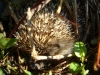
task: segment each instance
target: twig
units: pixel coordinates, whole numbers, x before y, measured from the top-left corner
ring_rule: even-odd
[[[25,19],[27,15],[25,14],[23,18],[22,17],[21,22],[20,20],[17,26],[16,24],[16,26],[9,36],[10,39],[12,36],[18,28],[20,25]]]
[[[65,57],[62,55],[49,56],[44,56],[40,55],[42,56],[37,56],[36,55],[35,60],[47,60],[54,59],[59,60]],[[33,57],[33,59],[34,59],[34,58]]]
[[[9,6],[10,13],[14,20],[17,25],[19,21],[14,12],[10,4],[10,2],[8,6]]]
[[[56,16],[61,19],[65,21],[67,21],[73,25],[73,26],[77,26],[78,24],[64,17],[60,15],[61,7],[62,9],[63,0],[61,0],[57,10],[56,12]],[[65,5],[65,0],[64,3]]]
[[[98,31],[98,52],[96,58],[96,60],[94,64],[94,70],[98,70],[100,66],[100,22],[99,24],[100,20],[99,14],[100,16],[99,11],[99,2],[98,0],[97,9],[97,19]]]
[[[94,70],[98,70],[100,66],[100,33],[99,31],[99,35],[98,44],[98,50],[95,63],[94,64]]]

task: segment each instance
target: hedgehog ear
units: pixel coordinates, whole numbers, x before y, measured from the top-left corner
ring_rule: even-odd
[[[31,11],[31,8],[29,6],[26,13],[27,13],[27,20],[31,20],[32,17],[34,13],[34,11]]]
[[[34,11],[31,11],[30,7],[28,7],[28,9],[26,13],[27,13],[27,15],[26,20],[27,18],[27,24],[30,26],[32,26],[31,21],[31,19],[34,13]]]

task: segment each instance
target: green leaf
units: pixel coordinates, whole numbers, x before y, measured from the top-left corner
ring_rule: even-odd
[[[87,75],[89,71],[90,70],[82,70],[82,74],[81,72],[82,75]]]
[[[4,34],[0,33],[0,39],[4,36],[2,35]]]
[[[14,71],[15,73],[16,71],[16,67],[13,67],[9,65],[7,65],[7,69],[8,68]]]
[[[47,72],[46,75],[49,75]]]
[[[1,68],[0,69],[0,75],[3,75],[3,72]]]
[[[46,75],[53,75],[51,70],[50,72],[49,70],[49,73],[46,73]]]
[[[24,70],[25,74],[28,75],[32,75],[32,73],[30,71]]]
[[[0,40],[0,47],[3,49],[7,49],[14,45],[17,41],[17,39],[13,38],[3,38],[1,39]]]
[[[49,71],[49,75],[52,75],[52,71]]]
[[[74,52],[77,57],[85,57],[85,56],[87,52],[87,50],[83,42],[76,42],[74,46]]]
[[[76,74],[82,71],[82,67],[77,63],[76,62],[72,62],[69,67],[70,70],[72,74]]]
[[[3,58],[4,56],[4,50],[0,51],[0,58]]]
[[[93,45],[97,44],[98,40],[99,39],[95,38],[91,40],[91,44]]]

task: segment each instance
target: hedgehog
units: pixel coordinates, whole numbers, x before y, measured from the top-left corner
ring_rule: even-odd
[[[75,35],[73,35],[72,26],[70,23],[61,19],[56,16],[55,12],[57,8],[56,8],[58,5],[51,2],[48,4],[42,9],[38,12],[33,15],[31,19],[32,29],[32,38],[34,41],[34,42],[36,49],[38,55],[45,55],[49,56],[48,55],[52,56],[57,55],[67,55],[73,53],[73,48],[75,40]],[[28,23],[23,23],[25,24],[21,24],[18,29],[14,35],[18,40],[18,41],[17,45],[19,49],[24,50],[28,52],[31,52],[31,47],[29,37],[30,37],[28,33],[26,25]],[[66,15],[62,10],[62,13],[64,13],[63,16],[67,16]]]

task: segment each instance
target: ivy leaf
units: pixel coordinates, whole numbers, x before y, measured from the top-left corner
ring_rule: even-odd
[[[32,75],[32,73],[30,71],[24,70],[25,74],[28,75]]]
[[[3,75],[3,72],[1,68],[0,69],[0,75]]]
[[[49,75],[52,75],[52,71],[49,71]]]
[[[0,58],[3,58],[4,54],[5,51],[3,50],[1,51],[0,52]]]
[[[46,73],[46,75],[53,75],[51,70],[50,72],[49,70],[49,73]]]
[[[74,46],[74,52],[77,57],[85,57],[85,56],[87,52],[87,50],[83,42],[76,42]]]
[[[94,45],[98,43],[98,39],[96,38],[95,38],[91,40],[91,44]]]
[[[46,75],[49,75],[47,72]]]
[[[7,65],[7,68],[12,70],[12,71],[16,72],[16,67],[13,67],[9,65]]]
[[[2,35],[4,34],[0,33],[0,39],[4,36]]]
[[[69,67],[70,70],[73,75],[78,73],[82,71],[82,67],[77,63],[76,62],[72,62]]]
[[[17,41],[17,39],[13,38],[3,38],[1,39],[0,40],[0,45],[1,49],[7,49],[14,45]]]
[[[87,75],[89,72],[89,70],[83,70],[81,74],[83,75]]]

